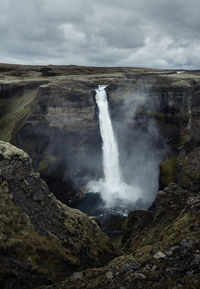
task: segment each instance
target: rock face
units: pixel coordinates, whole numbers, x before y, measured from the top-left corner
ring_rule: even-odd
[[[115,258],[104,267],[93,269],[84,270],[81,280],[69,278],[59,284],[46,288],[85,288],[89,289],[106,288],[127,288],[125,289],[138,288],[179,288],[186,289],[193,288],[198,289],[200,285],[199,277],[200,265],[200,241],[199,237],[200,223],[200,195],[182,189],[176,184],[171,184],[163,190],[159,192],[151,211],[136,211],[130,213],[124,228],[123,249],[123,254],[119,257]]]
[[[66,66],[48,66],[48,67],[0,65],[1,78],[0,83],[0,139],[10,141],[28,153],[33,160],[33,165],[47,182],[51,190],[58,199],[70,205],[83,197],[84,193],[84,185],[92,178],[99,179],[102,175],[102,164],[101,141],[97,119],[97,111],[94,99],[95,89],[98,84],[110,84],[107,88],[110,110],[113,122],[121,125],[125,130],[119,131],[119,138],[123,146],[131,147],[130,141],[133,137],[133,133],[136,127],[147,127],[151,120],[155,120],[158,129],[162,138],[152,145],[156,146],[165,144],[165,151],[167,158],[184,144],[187,148],[189,139],[191,140],[190,145],[199,142],[200,135],[199,128],[199,121],[200,77],[199,72],[188,71],[183,74],[178,74],[174,71],[147,69],[121,68],[101,68]],[[159,179],[161,189],[171,182],[177,181],[173,178],[168,179],[165,175]]]
[[[94,96],[97,79],[87,78],[58,80],[41,86],[36,99],[36,106],[22,128],[17,133],[17,145],[29,153],[33,159],[33,164],[45,179],[53,192],[63,203],[71,204],[79,200],[83,195],[82,189],[89,179],[93,178],[97,179],[102,176],[102,165],[101,138],[99,132],[97,111]],[[152,139],[154,147],[165,144],[167,156],[181,148],[182,143],[188,143],[188,132],[193,143],[199,142],[200,138],[198,112],[199,108],[200,86],[198,81],[193,83],[189,73],[186,79],[179,79],[173,74],[145,74],[133,73],[128,75],[124,74],[118,79],[105,79],[110,84],[107,89],[109,98],[110,111],[119,141],[119,147],[131,147],[130,141],[133,137],[136,129],[148,127],[153,119],[156,123],[157,128],[160,133],[161,140]],[[161,188],[168,184],[168,180],[161,178],[160,183]],[[98,82],[105,84],[105,80],[98,76]],[[61,191],[66,193],[60,195]],[[119,127],[124,128],[118,131]]]
[[[24,151],[20,150],[7,143],[0,142],[0,224],[0,286],[4,288],[65,288],[82,288],[86,289],[113,288],[129,289],[134,288],[167,288],[198,289],[200,285],[199,279],[200,263],[200,243],[199,239],[200,221],[200,155],[199,151],[200,131],[200,73],[192,71],[177,75],[175,71],[148,70],[140,69],[64,67],[12,67],[1,65],[0,119],[1,138],[17,143]],[[160,166],[160,189],[153,204],[149,209],[130,212],[127,220],[111,220],[108,228],[123,230],[123,237],[112,237],[117,257],[113,256],[113,247],[94,219],[61,203],[49,191],[47,185],[33,168],[29,157],[24,150],[32,156],[34,168],[38,169],[48,182],[55,195],[65,202],[70,204],[83,197],[82,180],[87,183],[86,175],[94,176],[94,165],[97,176],[101,176],[101,146],[94,95],[96,85],[105,83],[109,85],[107,89],[113,124],[128,124],[126,131],[121,135],[121,140],[128,131],[128,138],[134,142],[135,138],[133,132],[138,127],[144,129],[154,120],[161,136],[159,145],[164,148],[165,156]],[[88,159],[93,160],[88,167]]]
[[[28,216],[17,206],[13,203],[13,195],[10,193],[7,181],[0,175],[0,196],[1,200],[0,205],[0,288],[15,288],[19,289],[24,288],[34,288],[37,286],[45,284],[50,284],[53,282],[57,282],[60,278],[62,279],[72,272],[73,265],[70,262],[69,256],[65,252],[60,241],[53,237],[43,237],[36,232]]]
[[[38,263],[41,262],[41,266],[47,266],[48,270],[52,266],[56,266],[57,262],[60,262],[56,271],[61,270],[56,277],[59,278],[59,274],[63,275],[63,269],[67,275],[75,268],[79,268],[103,264],[107,260],[113,255],[112,246],[107,238],[95,221],[79,211],[70,208],[60,202],[50,193],[46,184],[34,170],[31,165],[31,159],[25,152],[7,143],[0,142],[0,174],[2,199],[1,204],[2,208],[1,215],[3,222],[1,229],[1,248],[3,264],[2,275],[7,274],[6,267],[10,268],[9,262],[18,257],[18,249],[19,251],[19,258],[31,241],[31,233],[35,239],[37,249],[30,247],[30,256],[34,254],[34,250],[38,250]],[[20,277],[18,275],[23,268],[23,266],[20,262],[17,272],[10,270],[14,277],[11,282],[15,279],[25,278],[26,274]],[[43,254],[48,256],[43,265]],[[50,264],[47,263],[48,258],[52,258]],[[46,271],[44,270],[43,282],[45,277],[49,280],[45,275]],[[27,269],[30,275],[32,269]],[[55,251],[55,263],[53,255]],[[32,264],[31,261],[25,265]],[[4,252],[8,246],[8,251]],[[8,257],[10,261],[6,263]],[[5,283],[5,286],[11,287]],[[7,224],[11,223],[11,227]],[[26,245],[26,237],[28,242]],[[39,251],[41,249],[41,257]]]
[[[94,173],[101,173],[101,141],[95,111],[96,110],[93,91],[88,83],[66,81],[56,84],[48,84],[40,86],[36,101],[37,103],[33,112],[17,135],[17,141],[18,145],[28,152],[33,159],[33,166],[38,169],[47,182],[50,188],[61,201],[68,204],[79,200],[83,194],[81,190],[85,176],[94,176]],[[61,195],[61,191],[66,193]]]

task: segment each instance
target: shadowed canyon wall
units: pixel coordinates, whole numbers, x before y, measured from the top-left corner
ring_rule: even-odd
[[[175,71],[138,70],[122,69],[105,70],[100,73],[95,68],[88,73],[74,68],[69,71],[64,69],[52,67],[50,72],[37,68],[33,80],[32,72],[22,80],[9,84],[1,83],[0,101],[12,101],[10,111],[3,112],[6,117],[2,123],[3,128],[8,121],[12,142],[16,144],[30,154],[33,160],[33,167],[38,169],[47,182],[50,188],[59,199],[65,203],[70,204],[79,200],[83,195],[85,186],[90,179],[97,179],[102,177],[102,163],[101,140],[98,121],[98,113],[94,98],[96,85],[105,83],[109,85],[107,89],[110,112],[120,150],[121,163],[124,168],[123,172],[128,182],[142,176],[138,182],[146,188],[148,184],[144,185],[145,176],[148,175],[147,180],[151,179],[151,173],[155,172],[152,182],[152,191],[156,194],[158,186],[154,181],[159,178],[159,163],[165,158],[189,147],[194,143],[199,142],[199,101],[200,93],[199,76],[191,73],[177,75]],[[160,187],[166,186],[168,182],[163,175],[160,179]],[[14,123],[7,118],[9,114],[16,119]],[[137,163],[137,169],[134,176],[133,171],[134,163]],[[144,172],[144,163],[147,158],[146,168]]]

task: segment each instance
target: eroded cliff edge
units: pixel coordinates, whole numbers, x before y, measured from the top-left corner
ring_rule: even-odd
[[[83,268],[105,264],[114,254],[112,245],[95,220],[77,210],[68,207],[59,201],[50,193],[46,184],[40,177],[39,173],[35,172],[31,165],[31,159],[25,152],[16,148],[8,143],[0,142],[0,192],[1,196],[0,211],[0,254],[1,258],[0,273],[0,280],[1,288],[32,288],[38,285],[50,283]]]
[[[162,191],[158,192],[156,199],[149,211],[134,211],[129,213],[128,219],[124,222],[122,239],[112,240],[114,247],[95,221],[79,211],[70,208],[60,202],[50,193],[46,184],[32,168],[30,158],[26,153],[7,143],[0,141],[0,217],[1,221],[0,232],[0,253],[1,257],[0,274],[0,283],[2,288],[51,288],[128,288],[159,288],[199,288],[200,252],[200,241],[199,237],[200,225],[200,198],[199,191],[191,191],[183,189],[176,184],[170,184]]]

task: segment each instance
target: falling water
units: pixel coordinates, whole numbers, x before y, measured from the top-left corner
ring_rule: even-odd
[[[102,179],[97,182],[90,182],[88,187],[94,191],[92,192],[100,192],[103,200],[105,201],[107,207],[110,207],[122,205],[126,205],[136,201],[140,195],[140,189],[131,187],[124,183],[122,177],[120,169],[119,160],[119,155],[117,143],[116,139],[114,135],[113,129],[108,107],[107,96],[105,89],[107,87],[101,85],[96,91],[96,102],[98,106],[99,112],[99,117],[100,131],[102,139],[103,163],[104,179]]]
[[[99,86],[99,89],[96,90],[96,102],[98,106],[99,110],[99,118],[100,130],[103,143],[103,167],[105,179],[105,186],[108,192],[112,193],[117,191],[119,188],[121,176],[119,165],[119,156],[117,144],[113,131],[112,123],[110,117],[108,107],[107,97],[105,89],[105,86]]]

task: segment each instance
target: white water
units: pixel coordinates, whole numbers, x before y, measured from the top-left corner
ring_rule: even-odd
[[[123,182],[122,175],[120,170],[119,159],[119,155],[117,143],[116,139],[114,135],[112,124],[109,112],[107,99],[107,95],[105,90],[106,86],[100,86],[96,91],[96,102],[98,106],[99,112],[99,117],[100,131],[102,139],[103,163],[104,179],[102,179],[97,182],[90,182],[88,186],[93,192],[97,192],[101,193],[102,198],[105,202],[107,207],[120,206],[128,205],[137,201],[141,196],[141,190],[138,188],[129,186]]]
[[[119,165],[119,156],[117,144],[114,135],[111,121],[108,108],[107,95],[106,96],[105,86],[100,86],[96,91],[96,102],[98,106],[99,110],[99,118],[100,130],[103,143],[102,149],[103,151],[103,167],[105,179],[105,186],[108,192],[109,193],[116,192],[119,187],[121,179],[121,175]]]

